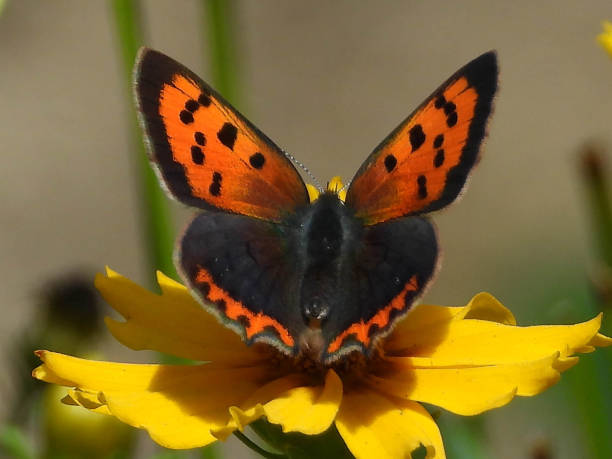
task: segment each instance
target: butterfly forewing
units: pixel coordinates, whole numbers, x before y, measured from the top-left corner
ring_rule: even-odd
[[[492,109],[492,102],[497,86],[497,65],[495,52],[490,52],[482,55],[466,65],[452,76],[378,146],[359,169],[347,192],[346,202],[366,224],[373,224],[407,215],[421,214],[442,208],[452,202],[462,189],[471,170],[477,161],[479,149],[485,134],[486,124]]]
[[[172,195],[185,204],[206,209],[218,209],[271,221],[278,221],[285,215],[308,203],[308,193],[300,175],[283,152],[191,71],[172,59],[156,51],[144,49],[139,54],[136,70],[136,93],[141,119],[148,137],[151,156]]]

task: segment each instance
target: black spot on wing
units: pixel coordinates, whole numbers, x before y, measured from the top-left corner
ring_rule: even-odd
[[[194,112],[199,108],[199,104],[196,100],[190,99],[185,103],[185,109],[188,111],[193,113]]]
[[[252,167],[256,169],[260,169],[264,166],[265,162],[265,158],[263,154],[259,152],[257,152],[250,156],[249,161]]]
[[[211,195],[215,196],[219,196],[221,193],[221,188],[222,174],[218,172],[214,172],[213,175],[212,179],[213,179],[211,184],[209,187],[209,191]]]
[[[439,149],[436,153],[436,154],[434,158],[434,166],[437,168],[441,167],[444,162],[445,158],[445,154],[444,149]]]
[[[397,162],[396,156],[390,154],[385,157],[384,163],[386,168],[389,173],[395,169]]]
[[[249,318],[245,315],[241,315],[237,317],[236,321],[245,328],[249,328],[250,326],[250,322]]]
[[[211,97],[206,94],[202,93],[199,97],[198,99],[198,103],[204,107],[208,107],[209,106],[211,102]]]
[[[237,134],[237,127],[227,121],[218,132],[217,136],[220,142],[231,150],[233,150],[234,144],[236,140]]]
[[[424,175],[420,175],[417,179],[418,189],[418,196],[421,200],[426,198],[428,193],[427,190],[427,179]]]
[[[219,196],[221,193],[221,184],[217,182],[213,182],[209,187],[209,191],[211,195],[215,196]]]
[[[185,124],[189,124],[193,123],[194,120],[193,115],[190,111],[184,110],[182,110],[179,115],[180,120]]]
[[[409,137],[412,148],[412,152],[416,151],[416,150],[422,146],[425,141],[426,137],[421,125],[417,124],[410,129],[409,133]]]
[[[206,144],[206,139],[203,133],[198,131],[199,132],[195,132],[194,137],[195,142],[201,146],[205,146]]]
[[[442,145],[444,141],[444,135],[442,134],[440,134],[436,136],[433,143],[433,147],[436,148],[440,148]]]
[[[444,111],[446,115],[450,115],[452,113],[456,111],[456,105],[452,102],[447,102],[444,106]]]
[[[224,299],[220,299],[215,302],[215,303],[217,307],[221,312],[225,312],[227,307],[227,304],[225,300]]]
[[[198,284],[198,288],[205,298],[207,298],[210,292],[210,284],[207,282],[202,282]]]
[[[204,162],[205,156],[200,147],[198,146],[192,146],[191,148],[191,152],[192,160],[195,164],[202,165]]]

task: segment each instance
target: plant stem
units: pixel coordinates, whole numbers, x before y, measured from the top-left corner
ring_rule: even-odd
[[[148,262],[152,270],[159,270],[172,277],[177,277],[172,260],[174,241],[172,222],[166,198],[150,165],[147,156],[141,131],[138,122],[135,111],[132,107],[132,142],[136,153],[139,175],[140,200],[142,207],[142,222],[146,241]],[[137,52],[143,41],[140,20],[140,8],[137,0],[112,0],[111,2],[122,59],[126,87],[131,93],[132,89],[133,76],[132,72]]]
[[[10,457],[16,459],[30,459],[35,457],[32,445],[29,444],[28,440],[22,431],[18,427],[11,425],[0,426],[0,456],[5,457]]]
[[[203,0],[204,12],[204,27],[207,32],[206,39],[210,53],[210,63],[213,86],[233,105],[237,104],[239,97],[239,81],[234,40],[235,34],[234,29],[235,23],[234,4],[233,0]]]
[[[612,205],[609,184],[605,175],[604,158],[604,154],[593,146],[587,146],[582,155],[584,181],[587,188],[587,204],[589,208],[598,245],[600,255],[603,262],[612,268]]]
[[[287,457],[287,456],[280,454],[272,453],[262,448],[255,443],[240,431],[236,430],[234,434],[240,441],[252,450],[256,452],[265,458],[272,459],[283,459]]]

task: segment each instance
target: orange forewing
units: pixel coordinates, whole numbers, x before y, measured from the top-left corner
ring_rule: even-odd
[[[150,140],[151,155],[172,194],[180,201],[197,207],[220,209],[266,220],[275,221],[309,202],[306,187],[298,173],[283,152],[194,74],[177,62],[155,51],[145,50],[140,54],[137,75],[137,95],[143,122]]]
[[[480,145],[485,133],[485,129],[497,83],[497,67],[494,53],[487,53],[473,61],[460,70],[436,91],[373,152],[355,176],[347,193],[346,202],[366,224],[372,224],[407,215],[424,213],[441,208],[453,201],[461,190],[471,169],[476,162]]]

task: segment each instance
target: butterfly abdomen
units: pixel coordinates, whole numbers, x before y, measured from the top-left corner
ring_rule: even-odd
[[[299,252],[302,260],[300,278],[300,307],[306,323],[321,321],[328,318],[330,312],[342,297],[339,291],[343,285],[343,279],[346,275],[347,265],[346,260],[352,257],[356,250],[354,242],[362,230],[356,218],[342,203],[336,194],[325,193],[300,215],[298,215],[296,238],[294,246]]]
[[[319,354],[324,350],[325,344],[330,338],[333,328],[346,305],[357,302],[354,276],[353,263],[361,238],[363,227],[350,209],[346,207],[335,193],[325,192],[315,202],[295,215],[288,225],[292,230],[289,256],[293,260],[301,260],[293,266],[295,290],[293,294],[302,318],[300,338],[301,344],[300,352]]]

